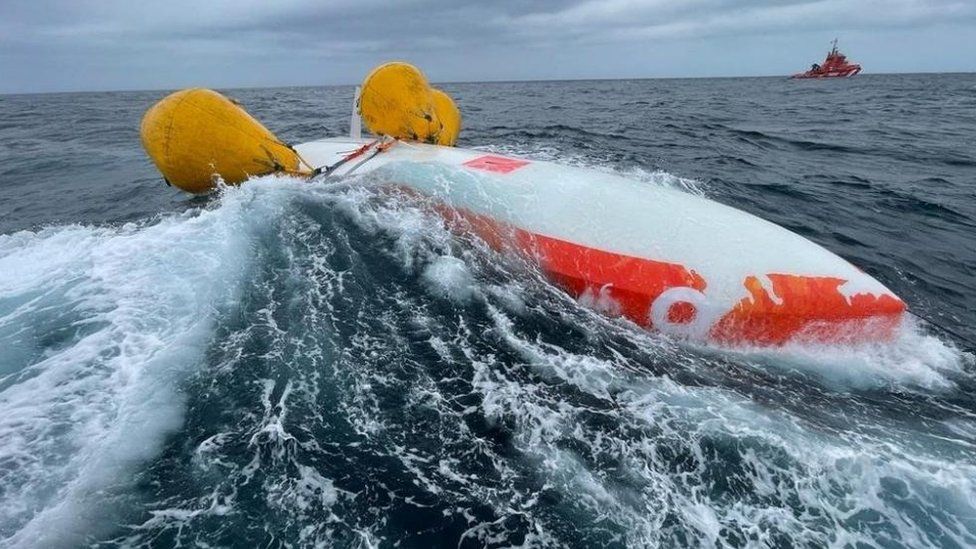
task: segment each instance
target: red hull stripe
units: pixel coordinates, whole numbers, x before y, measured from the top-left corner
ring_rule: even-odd
[[[483,170],[497,173],[506,174],[518,169],[529,164],[529,161],[493,155],[486,155],[463,162],[463,165],[470,168]]]
[[[591,296],[611,300],[600,307],[604,311],[619,314],[642,326],[680,335],[696,335],[715,342],[730,344],[778,345],[791,341],[830,343],[849,343],[890,340],[899,324],[906,305],[894,295],[857,294],[848,298],[839,290],[845,281],[837,278],[771,273],[764,273],[773,285],[771,296],[755,276],[749,276],[742,283],[747,296],[729,310],[708,316],[707,281],[698,273],[682,265],[615,253],[509,226],[487,216],[437,203],[434,208],[455,231],[475,233],[496,250],[514,249],[538,262],[549,278],[575,297]],[[405,189],[410,195],[417,192]]]

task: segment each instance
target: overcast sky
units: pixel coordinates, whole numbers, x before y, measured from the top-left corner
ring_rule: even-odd
[[[842,49],[869,72],[976,71],[976,0],[498,0],[401,0],[393,2],[355,0],[0,0],[0,92],[139,89],[170,89],[188,86],[231,87],[357,83],[373,65],[396,58],[415,62],[436,82],[500,80],[710,76],[780,75],[799,71],[822,59],[831,39],[838,36]]]

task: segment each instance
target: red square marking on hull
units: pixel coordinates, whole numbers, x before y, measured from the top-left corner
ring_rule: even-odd
[[[492,155],[486,155],[478,157],[463,163],[463,165],[471,168],[506,174],[531,163],[525,160],[515,159]]]

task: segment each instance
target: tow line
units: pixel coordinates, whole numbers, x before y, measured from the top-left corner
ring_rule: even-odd
[[[314,170],[309,178],[310,181],[320,178],[327,178],[335,173],[336,170],[348,163],[358,158],[363,158],[345,173],[349,175],[361,166],[379,154],[388,150],[399,141],[386,135],[381,137],[362,146],[352,151],[334,164],[320,167]]]

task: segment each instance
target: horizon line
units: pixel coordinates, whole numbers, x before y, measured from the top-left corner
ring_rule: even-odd
[[[700,76],[653,76],[641,77],[565,78],[526,79],[474,80],[455,80],[430,82],[437,85],[450,84],[493,84],[516,83],[577,82],[595,82],[649,80],[710,80],[733,79],[766,79],[775,78],[790,79],[792,75],[776,75]],[[162,92],[206,86],[185,86],[183,87],[148,88],[92,89],[45,91],[8,92],[0,91],[0,97],[13,96],[72,94]],[[338,88],[359,86],[359,82],[350,84],[294,84],[247,86],[215,86],[211,89],[236,90],[251,90],[297,88]],[[976,74],[976,70],[969,71],[924,71],[902,72],[860,73],[856,78],[875,76],[945,75],[967,75]]]

